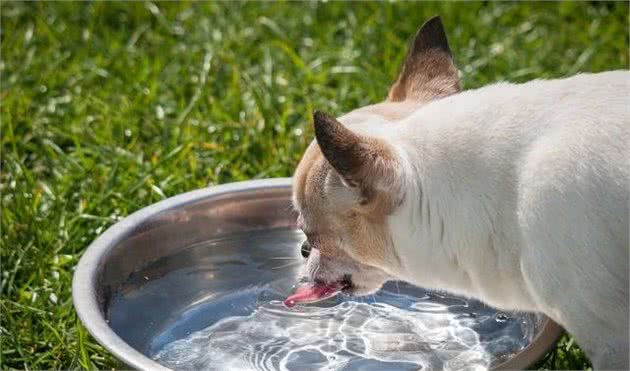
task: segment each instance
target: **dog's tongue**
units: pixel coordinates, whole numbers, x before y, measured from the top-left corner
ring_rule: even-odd
[[[337,283],[325,284],[312,282],[298,288],[294,294],[287,297],[283,303],[288,307],[292,307],[300,303],[312,303],[326,299],[334,296],[340,292],[342,288],[341,284]]]

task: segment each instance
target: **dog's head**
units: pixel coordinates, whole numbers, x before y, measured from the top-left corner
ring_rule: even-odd
[[[383,132],[422,105],[432,100],[459,92],[459,79],[439,16],[425,23],[418,31],[410,47],[398,78],[391,88],[385,102],[355,110],[337,119],[324,113],[316,112],[313,116],[316,140],[308,147],[294,175],[293,202],[298,214],[298,225],[308,237],[301,249],[307,259],[303,275],[310,281],[344,288],[348,293],[361,295],[375,292],[388,280],[396,277],[401,261],[391,241],[387,219],[401,203],[403,195],[402,162],[394,147],[375,132]]]

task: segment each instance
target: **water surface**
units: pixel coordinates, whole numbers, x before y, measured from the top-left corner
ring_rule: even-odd
[[[389,283],[375,295],[359,298],[341,295],[320,303],[288,309],[280,303],[292,290],[301,260],[297,249],[304,236],[293,230],[274,230],[232,236],[191,246],[175,255],[157,261],[132,276],[128,283],[112,301],[111,317],[112,327],[129,332],[128,342],[164,365],[176,369],[251,370],[435,370],[484,369],[527,346],[536,331],[536,316],[532,314],[501,313],[480,303],[395,282]],[[144,304],[163,307],[153,329],[133,332],[134,318],[147,314],[136,309]]]

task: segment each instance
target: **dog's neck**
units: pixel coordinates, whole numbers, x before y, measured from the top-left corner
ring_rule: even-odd
[[[519,149],[495,147],[487,139],[493,126],[485,116],[480,123],[481,108],[477,107],[464,114],[454,115],[443,108],[424,114],[420,111],[399,125],[398,133],[391,140],[403,161],[404,200],[397,212],[390,216],[389,223],[394,246],[403,263],[398,276],[420,286],[450,291],[465,296],[484,297],[490,304],[507,309],[535,309],[526,291],[520,272],[520,242],[516,224],[516,196],[513,185],[512,160]],[[510,145],[518,145],[519,141],[517,137]],[[449,113],[436,115],[437,111]]]

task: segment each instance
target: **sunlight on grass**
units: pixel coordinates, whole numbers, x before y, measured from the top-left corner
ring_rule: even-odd
[[[413,3],[403,2],[355,3],[240,3],[236,2],[160,3],[93,2],[89,3],[29,3],[1,2],[0,7],[2,28],[0,74],[2,152],[1,327],[1,368],[32,369],[116,368],[121,366],[93,340],[79,322],[72,307],[70,287],[73,270],[86,246],[110,225],[135,210],[176,194],[212,184],[262,177],[289,176],[312,136],[310,116],[318,108],[336,114],[383,99],[406,52],[406,44],[419,25],[429,17],[440,13],[449,34],[452,49],[466,90],[500,80],[523,81],[628,67],[628,3]],[[582,368],[587,362],[575,343],[566,337],[540,366],[548,368]]]

